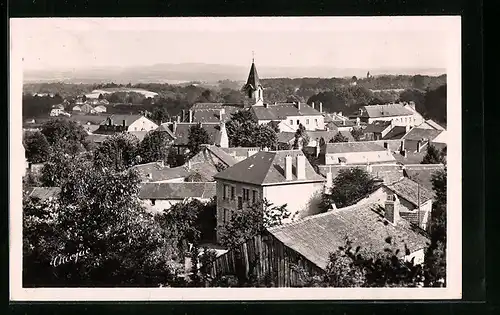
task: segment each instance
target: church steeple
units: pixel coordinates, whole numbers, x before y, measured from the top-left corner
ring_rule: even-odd
[[[257,71],[254,60],[254,58],[252,58],[252,63],[247,81],[247,82],[243,88],[243,89],[246,93],[247,97],[252,99],[255,101],[255,105],[263,105],[263,89],[261,84],[260,83],[259,77]]]

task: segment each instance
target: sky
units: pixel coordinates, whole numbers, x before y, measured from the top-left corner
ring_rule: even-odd
[[[326,18],[115,18],[99,19],[79,18],[11,19],[11,45],[22,45],[23,68],[27,70],[76,69],[99,67],[123,67],[152,65],[164,63],[202,63],[247,66],[251,62],[253,53],[257,64],[261,66],[277,66],[309,67],[322,66],[347,68],[446,68],[452,40],[457,38],[451,35],[460,31],[460,17],[446,17],[342,18],[338,17]]]

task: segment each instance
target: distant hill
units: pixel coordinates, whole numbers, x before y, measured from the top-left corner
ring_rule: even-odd
[[[185,63],[181,64],[159,64],[150,66],[130,67],[120,68],[114,67],[62,70],[40,70],[24,71],[24,82],[49,82],[84,83],[103,83],[107,82],[124,83],[159,83],[180,84],[193,81],[200,81],[206,84],[211,84],[223,80],[245,80],[250,67],[214,64],[194,63]],[[426,75],[438,75],[446,73],[445,69],[382,69],[347,69],[331,67],[274,67],[258,66],[259,75],[263,78],[291,78],[314,77],[320,78],[343,77],[349,77],[353,76],[364,77],[369,70],[373,76],[384,74],[413,75],[417,74]]]

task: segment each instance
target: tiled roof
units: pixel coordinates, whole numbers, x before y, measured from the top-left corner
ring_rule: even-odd
[[[90,123],[91,124],[98,125],[105,121],[106,120],[108,116],[104,115],[73,115],[67,119],[77,122],[81,124],[86,124]]]
[[[374,122],[367,124],[366,128],[363,130],[365,134],[366,133],[381,133],[391,125],[391,122],[389,121],[374,121]]]
[[[406,133],[406,127],[400,126],[395,126],[383,137],[381,138],[384,140],[392,140],[401,139]]]
[[[156,130],[156,131],[160,131],[167,132],[171,139],[175,139],[176,138],[169,126],[172,123],[162,123]]]
[[[279,103],[277,104],[268,104],[266,108],[266,106],[252,106],[251,110],[255,116],[259,120],[283,120],[291,116],[322,116],[322,114],[318,111],[306,103],[300,103],[300,109],[298,109],[296,104],[290,103]]]
[[[187,145],[188,141],[189,133],[189,129],[193,126],[197,125],[197,123],[177,123],[176,125],[174,134],[176,138],[174,141],[174,144],[179,145]],[[215,144],[216,137],[219,132],[220,128],[219,123],[202,123],[201,125],[207,132],[210,138],[211,142],[210,144]]]
[[[131,167],[131,169],[136,169],[141,177],[142,181],[146,181],[151,182],[159,181],[168,180],[187,177],[190,174],[186,167],[182,166],[177,167],[173,168],[163,167],[156,162],[142,164]]]
[[[143,183],[140,188],[139,195],[139,199],[151,199],[166,200],[175,199],[196,198],[209,199],[216,195],[216,182],[182,182],[180,183]]]
[[[323,177],[316,173],[311,165],[306,158],[305,165],[305,180],[297,180],[296,171],[293,171],[292,180],[287,181],[285,175],[285,155],[291,155],[293,159],[292,165],[294,165],[292,169],[295,170],[295,163],[297,155],[302,154],[302,150],[284,150],[282,151],[261,151],[225,170],[214,176],[215,179],[221,179],[258,185],[277,184],[291,182],[318,181],[324,181]]]
[[[277,135],[278,143],[288,143],[292,142],[295,138],[295,133],[293,132],[278,132]]]
[[[404,172],[405,176],[427,188],[427,189],[432,191],[433,188],[431,179],[433,174],[437,171],[445,169],[443,164],[416,164],[414,165],[405,165]]]
[[[105,121],[101,122],[101,126],[107,123],[108,118],[112,120],[113,124],[118,125],[122,125],[122,123],[125,119],[126,126],[129,126],[136,121],[142,117],[144,116],[140,115],[126,115],[115,114],[108,116]]]
[[[359,141],[357,142],[349,142],[327,143],[326,146],[326,153],[335,154],[341,153],[362,152],[368,152],[387,151],[381,144],[369,141]]]
[[[231,166],[237,163],[238,161],[232,156],[225,151],[225,149],[219,147],[214,145],[205,145],[207,151],[208,150],[209,151],[219,159],[224,162],[227,166]],[[198,155],[204,155],[205,151],[203,150],[198,153]]]
[[[377,118],[380,117],[403,116],[407,116],[415,114],[410,110],[406,108],[401,104],[387,104],[385,105],[370,105],[362,107],[363,111],[361,117]]]
[[[106,140],[109,136],[110,135],[100,134],[91,134],[87,136],[86,135],[86,140],[92,142],[96,143],[100,143]]]
[[[342,120],[344,121],[338,120],[334,120],[330,122],[335,125],[337,127],[353,127],[357,125],[356,121],[350,120]]]
[[[262,150],[258,147],[231,147],[229,148],[218,148],[221,150],[225,152],[232,157],[237,159],[246,158],[248,157],[248,152],[250,151],[254,151],[254,154]]]
[[[427,120],[422,124],[426,124],[431,127],[437,130],[445,130],[441,125],[430,119],[428,120]]]
[[[396,194],[401,197],[412,203],[413,205],[418,206],[419,197],[420,199],[420,204],[424,203],[429,200],[433,199],[433,192],[429,190],[423,186],[419,186],[417,182],[405,177],[400,180],[387,186],[391,190]]]
[[[421,128],[415,127],[417,128],[412,128],[408,133],[403,136],[403,139],[408,140],[414,140],[416,141],[424,139],[425,140],[432,140],[436,138],[436,137],[444,131],[440,130],[428,129]]]
[[[57,198],[61,190],[59,187],[33,187],[29,193],[29,196],[40,199],[42,201],[43,201],[50,198]]]
[[[386,222],[382,215],[383,209],[374,204],[361,204],[308,217],[292,223],[283,225],[269,229],[270,233],[288,247],[292,249],[322,269],[327,267],[329,260],[329,254],[336,251],[339,247],[345,245],[345,237],[349,239],[354,247],[361,246],[361,252],[382,252],[389,246],[386,240],[389,236],[401,250],[400,255],[404,254],[405,243],[411,253],[424,248],[428,245],[428,238],[416,231],[404,220],[400,220],[396,226]]]
[[[398,151],[398,153],[394,153],[393,155],[397,162],[398,162],[404,165],[409,164],[417,164],[421,163],[423,159],[426,154],[426,149],[424,146],[424,149],[419,152],[407,151],[406,156],[402,156]]]

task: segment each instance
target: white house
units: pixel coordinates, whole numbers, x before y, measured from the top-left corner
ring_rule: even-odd
[[[102,105],[97,105],[99,106],[94,107],[94,111],[97,113],[104,113],[108,110],[107,109],[106,107]]]
[[[260,151],[215,175],[214,178],[217,183],[217,223],[220,227],[228,220],[231,213],[240,210],[265,199],[276,206],[287,205],[287,209],[293,214],[297,213],[299,218],[318,213],[320,200],[325,184],[325,178],[317,174],[300,150],[284,150],[282,151]]]
[[[391,162],[395,164],[396,160],[392,154],[390,146],[384,147],[380,142],[372,141],[361,141],[359,142],[349,142],[327,143],[324,144],[320,151],[325,165],[359,165],[374,164],[387,163]]]
[[[424,120],[422,116],[415,110],[414,104],[399,103],[397,104],[374,105],[362,106],[356,114],[350,116],[350,118],[359,118],[361,122],[367,123],[369,124],[375,121],[391,121],[394,126],[406,126],[411,127],[420,125]]]
[[[56,108],[52,109],[51,108],[50,116],[54,117],[62,115],[65,116],[69,116],[67,117],[71,116],[70,114],[65,112],[64,109]]]
[[[142,115],[111,115],[104,121],[100,124],[102,128],[99,128],[103,131],[106,129],[122,129],[129,132],[136,131],[151,131],[157,129],[158,125],[149,119]]]

